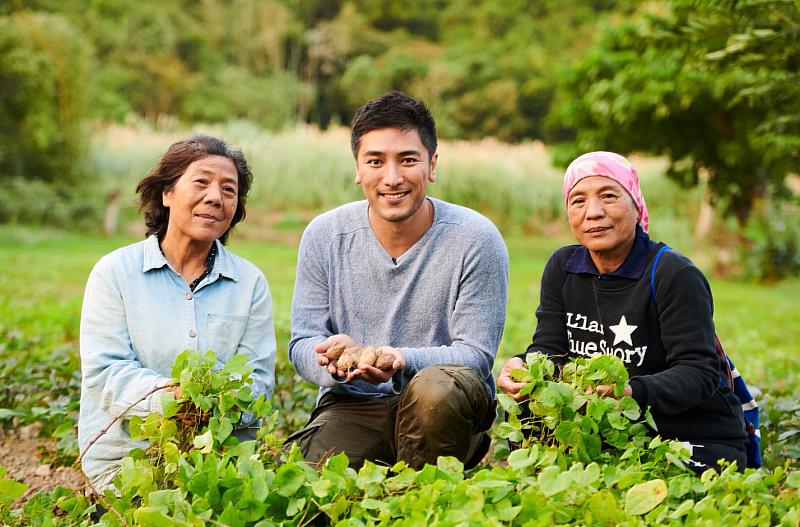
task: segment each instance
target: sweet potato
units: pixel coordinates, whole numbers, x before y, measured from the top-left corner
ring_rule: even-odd
[[[336,362],[340,357],[345,350],[345,344],[337,344],[330,347],[323,355],[328,358],[332,362]]]
[[[385,352],[379,349],[377,352],[377,356],[374,367],[383,370],[391,370],[393,366],[395,359],[394,354]]]
[[[361,349],[359,357],[357,364],[360,365],[370,366],[374,366],[377,357],[376,350],[373,346],[367,346]]]
[[[393,354],[385,352],[380,348],[377,349],[372,346],[346,348],[342,345],[337,345],[331,347],[324,355],[329,358],[331,364],[339,370],[347,372],[352,370],[360,366],[371,366],[385,371],[391,370],[395,359]]]
[[[345,349],[341,356],[339,358],[337,362],[337,367],[339,370],[348,371],[355,368],[358,362],[358,356],[361,349],[357,347]]]

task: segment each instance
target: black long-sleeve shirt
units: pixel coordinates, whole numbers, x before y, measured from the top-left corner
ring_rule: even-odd
[[[620,268],[609,274],[598,274],[585,247],[578,245],[564,247],[554,252],[543,272],[540,303],[536,312],[538,324],[528,352],[543,351],[559,363],[569,357],[588,356],[599,353],[616,355],[622,359],[629,373],[633,396],[642,407],[650,406],[660,434],[669,439],[731,443],[740,444],[746,435],[741,406],[733,393],[720,383],[722,363],[715,351],[712,296],[707,280],[688,258],[675,251],[666,251],[658,264],[655,279],[657,308],[650,297],[650,274],[653,258],[659,247],[638,227],[633,248]]]

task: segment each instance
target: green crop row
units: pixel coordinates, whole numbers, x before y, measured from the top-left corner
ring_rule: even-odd
[[[104,525],[179,526],[224,525],[228,526],[329,525],[346,526],[401,525],[455,526],[460,525],[543,525],[564,524],[597,525],[797,525],[800,520],[800,472],[782,468],[739,471],[732,465],[717,473],[710,469],[699,476],[683,465],[689,454],[679,443],[654,437],[653,421],[631,398],[609,399],[583,391],[589,382],[623,384],[628,376],[618,358],[607,356],[576,360],[561,380],[554,377],[554,364],[541,354],[529,355],[526,370],[519,372],[531,397],[529,418],[518,419],[519,409],[507,398],[501,402],[511,415],[503,433],[522,445],[495,466],[479,468],[465,474],[462,463],[446,456],[416,472],[401,462],[389,467],[367,463],[358,471],[349,467],[345,454],[334,455],[315,467],[304,462],[296,446],[283,444],[274,432],[277,413],[263,397],[254,400],[247,385],[251,371],[244,360],[231,360],[223,370],[215,371],[216,358],[213,353],[186,352],[177,359],[173,372],[186,399],[162,398],[162,413],[129,420],[132,437],[149,440],[148,449],[135,449],[123,461],[114,483],[117,492],[107,490],[95,499],[107,509],[101,520]],[[95,506],[82,495],[62,489],[32,497],[23,508],[12,509],[9,504],[27,490],[24,485],[0,478],[0,520],[9,525],[86,525]],[[262,418],[257,440],[241,442],[231,433],[244,412]]]

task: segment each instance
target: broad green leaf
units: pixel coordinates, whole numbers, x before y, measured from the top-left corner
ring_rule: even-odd
[[[245,527],[245,521],[240,512],[233,503],[228,503],[219,517],[219,523],[220,523],[228,527]]]
[[[303,470],[296,464],[285,464],[278,469],[272,485],[275,491],[282,496],[289,497],[293,496],[300,488],[305,480],[305,475]]]
[[[571,386],[561,383],[548,381],[547,384],[536,392],[536,400],[544,406],[553,407],[568,405],[572,402],[576,391]]]
[[[521,442],[524,438],[522,431],[517,427],[507,422],[502,422],[497,425],[495,432],[497,436],[503,439],[507,439],[513,442]]]
[[[14,417],[24,415],[20,413],[7,408],[0,408],[0,420],[8,420],[13,418]]]
[[[380,510],[389,506],[389,505],[382,502],[378,500],[371,498],[364,498],[360,503],[362,508],[369,510]]]
[[[572,475],[568,472],[564,472],[557,466],[549,466],[542,470],[537,479],[540,489],[544,495],[549,497],[564,491],[568,489],[572,483]]]
[[[598,458],[602,449],[602,443],[599,437],[592,434],[588,434],[584,432],[580,432],[577,448],[581,459],[588,463]]]
[[[623,473],[616,484],[619,489],[625,489],[633,486],[637,484],[643,480],[647,475],[646,473],[633,467],[629,467]]]
[[[681,498],[692,490],[693,483],[691,477],[687,475],[677,476],[670,479],[668,484],[669,494],[670,498]]]
[[[610,411],[614,404],[612,399],[597,397],[589,401],[586,408],[586,415],[590,417],[597,422],[601,422],[604,415]]]
[[[180,458],[180,452],[177,445],[171,442],[165,442],[162,447],[164,458],[167,463],[173,463],[177,464]]]
[[[652,510],[665,500],[668,494],[668,489],[666,483],[661,479],[654,479],[631,487],[626,494],[625,499],[625,512],[630,515],[642,515]]]
[[[497,400],[503,410],[507,413],[513,415],[518,415],[521,410],[518,403],[515,401],[508,395],[504,393],[497,393]]]
[[[675,519],[679,519],[684,516],[691,512],[694,507],[695,503],[693,499],[687,499],[680,504],[670,515],[670,518]]]
[[[344,474],[349,465],[349,461],[345,453],[341,452],[328,458],[325,463],[325,468],[337,474]],[[402,469],[398,466],[400,462],[392,468],[392,471],[397,472]]]
[[[573,476],[576,484],[581,487],[587,487],[593,484],[600,479],[601,473],[600,467],[596,462],[592,462],[584,469],[577,471]]]
[[[242,519],[247,522],[252,522],[261,519],[266,509],[266,504],[260,499],[253,497],[240,499],[235,503]]]
[[[307,500],[305,497],[300,497],[298,498],[294,498],[289,500],[287,507],[286,512],[287,517],[292,517],[298,514],[305,507]]]
[[[233,430],[233,426],[230,419],[226,417],[222,417],[219,422],[218,429],[215,435],[218,442],[222,443],[230,436]]]
[[[181,523],[177,522],[161,511],[155,510],[148,507],[142,507],[134,511],[134,516],[137,525],[144,527],[159,527],[166,526],[168,527],[181,525]]]
[[[629,424],[629,420],[625,418],[622,414],[614,413],[607,413],[606,416],[610,425],[615,429],[621,431],[627,430]]]
[[[506,498],[499,502],[494,505],[496,509],[499,517],[501,521],[508,523],[512,522],[519,514],[522,509],[522,506],[513,506],[512,501]]]
[[[523,448],[511,452],[508,457],[507,461],[510,467],[519,470],[532,465],[535,464],[538,458],[538,449],[534,450],[530,448]]]
[[[603,489],[593,493],[587,504],[584,508],[584,524],[589,525],[616,525],[623,524],[627,517],[618,504],[618,500],[611,491],[607,489]]]
[[[235,354],[225,363],[225,367],[223,368],[222,373],[228,375],[238,375],[243,376],[252,373],[252,368],[248,366],[249,358],[242,354]]]
[[[555,436],[558,441],[566,445],[573,446],[577,446],[580,436],[580,430],[578,424],[572,421],[568,421],[566,422],[561,422],[557,427],[555,431]]]
[[[619,402],[619,406],[624,416],[631,420],[637,420],[641,415],[641,411],[638,405],[635,400],[631,397],[626,396],[621,398]]]
[[[340,516],[344,515],[349,510],[349,504],[347,500],[344,496],[340,496],[332,502],[327,504],[324,504],[319,508],[331,518],[331,523],[336,522]]]
[[[441,470],[447,473],[458,474],[456,475],[463,476],[464,466],[462,462],[456,458],[452,456],[441,456],[437,458],[437,467]]]
[[[22,483],[9,479],[0,479],[0,503],[11,503],[23,495],[28,490],[28,486]]]
[[[195,437],[193,440],[194,447],[199,450],[199,452],[206,454],[211,452],[214,444],[213,437],[211,430],[205,431],[205,433]]]
[[[57,438],[62,438],[66,437],[72,433],[74,428],[74,424],[70,419],[70,421],[62,423],[56,430],[52,432],[51,436]]]

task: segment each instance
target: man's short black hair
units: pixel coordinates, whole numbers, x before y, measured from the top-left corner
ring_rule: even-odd
[[[431,159],[437,150],[437,141],[435,123],[433,118],[425,104],[397,91],[392,91],[377,98],[370,100],[357,111],[352,121],[351,138],[351,147],[354,157],[357,154],[362,136],[374,130],[389,128],[397,128],[406,132],[416,130]]]

